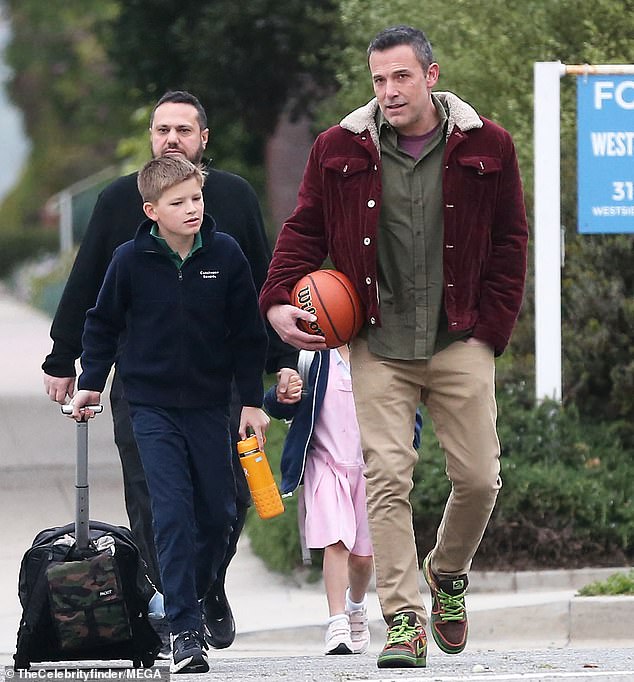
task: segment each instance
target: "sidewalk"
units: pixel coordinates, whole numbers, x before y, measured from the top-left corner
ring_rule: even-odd
[[[16,301],[0,286],[0,454],[0,487],[3,550],[0,559],[0,664],[10,664],[21,610],[17,598],[18,563],[36,533],[46,527],[67,523],[74,518],[74,482],[75,424],[61,416],[59,410],[43,393],[40,365],[50,348],[48,318]],[[470,621],[470,650],[491,649],[601,645],[598,637],[612,649],[619,646],[634,646],[634,598],[574,598],[575,591],[584,584],[612,573],[618,569],[518,573],[472,573],[468,601]],[[323,586],[271,573],[250,550],[247,537],[242,537],[237,556],[230,566],[227,589],[237,623],[238,636],[232,648],[214,653],[214,658],[320,654],[327,609]],[[127,525],[123,501],[119,460],[112,439],[111,417],[107,403],[105,413],[91,422],[90,443],[91,518]],[[378,652],[384,641],[384,627],[375,593],[370,594],[369,607],[373,640],[371,652]]]

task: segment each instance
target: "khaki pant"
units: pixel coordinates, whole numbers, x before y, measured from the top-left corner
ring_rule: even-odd
[[[499,442],[497,436],[493,352],[488,346],[457,341],[428,360],[414,361],[391,360],[369,353],[366,339],[357,338],[353,343],[351,357],[354,395],[366,467],[367,499],[369,521],[375,556],[376,584],[383,615],[388,625],[396,613],[404,610],[416,612],[423,626],[428,620],[420,591],[418,562],[409,497],[417,454],[412,445],[416,407],[422,400],[431,416],[436,435],[445,453],[447,473],[452,485],[433,551],[434,573],[459,574],[468,572],[492,512],[501,483],[499,475]]]

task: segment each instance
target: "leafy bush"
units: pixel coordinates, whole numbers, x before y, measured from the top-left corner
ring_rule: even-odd
[[[634,325],[634,239],[629,235],[569,235],[566,242],[566,265],[563,271],[562,286],[563,360],[564,398],[577,405],[581,414],[606,421],[618,419],[630,422],[629,441],[634,448],[634,340],[631,332]]]
[[[634,568],[627,573],[617,573],[613,574],[603,581],[597,581],[585,586],[578,591],[579,596],[617,595],[634,595]]]
[[[503,486],[483,541],[474,561],[474,568],[494,570],[498,569],[557,568],[584,565],[621,565],[634,555],[634,505],[630,496],[634,485],[634,454],[621,445],[629,430],[627,423],[594,423],[582,420],[574,406],[564,407],[548,401],[536,407],[525,386],[509,386],[498,391],[498,430],[502,449],[501,460]],[[414,524],[420,556],[424,556],[434,545],[436,533],[450,488],[445,472],[444,456],[435,438],[429,418],[425,416],[422,445],[411,500],[414,512]]]

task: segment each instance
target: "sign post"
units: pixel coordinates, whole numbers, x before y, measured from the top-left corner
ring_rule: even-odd
[[[535,379],[537,400],[548,398],[561,402],[561,271],[560,162],[560,79],[563,74],[561,62],[543,62],[534,64],[534,205],[535,301]]]

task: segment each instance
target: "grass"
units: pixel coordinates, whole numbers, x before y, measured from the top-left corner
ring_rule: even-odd
[[[603,581],[597,581],[589,584],[580,589],[578,593],[579,596],[622,595],[634,595],[634,568],[625,573],[621,572],[613,574]]]

